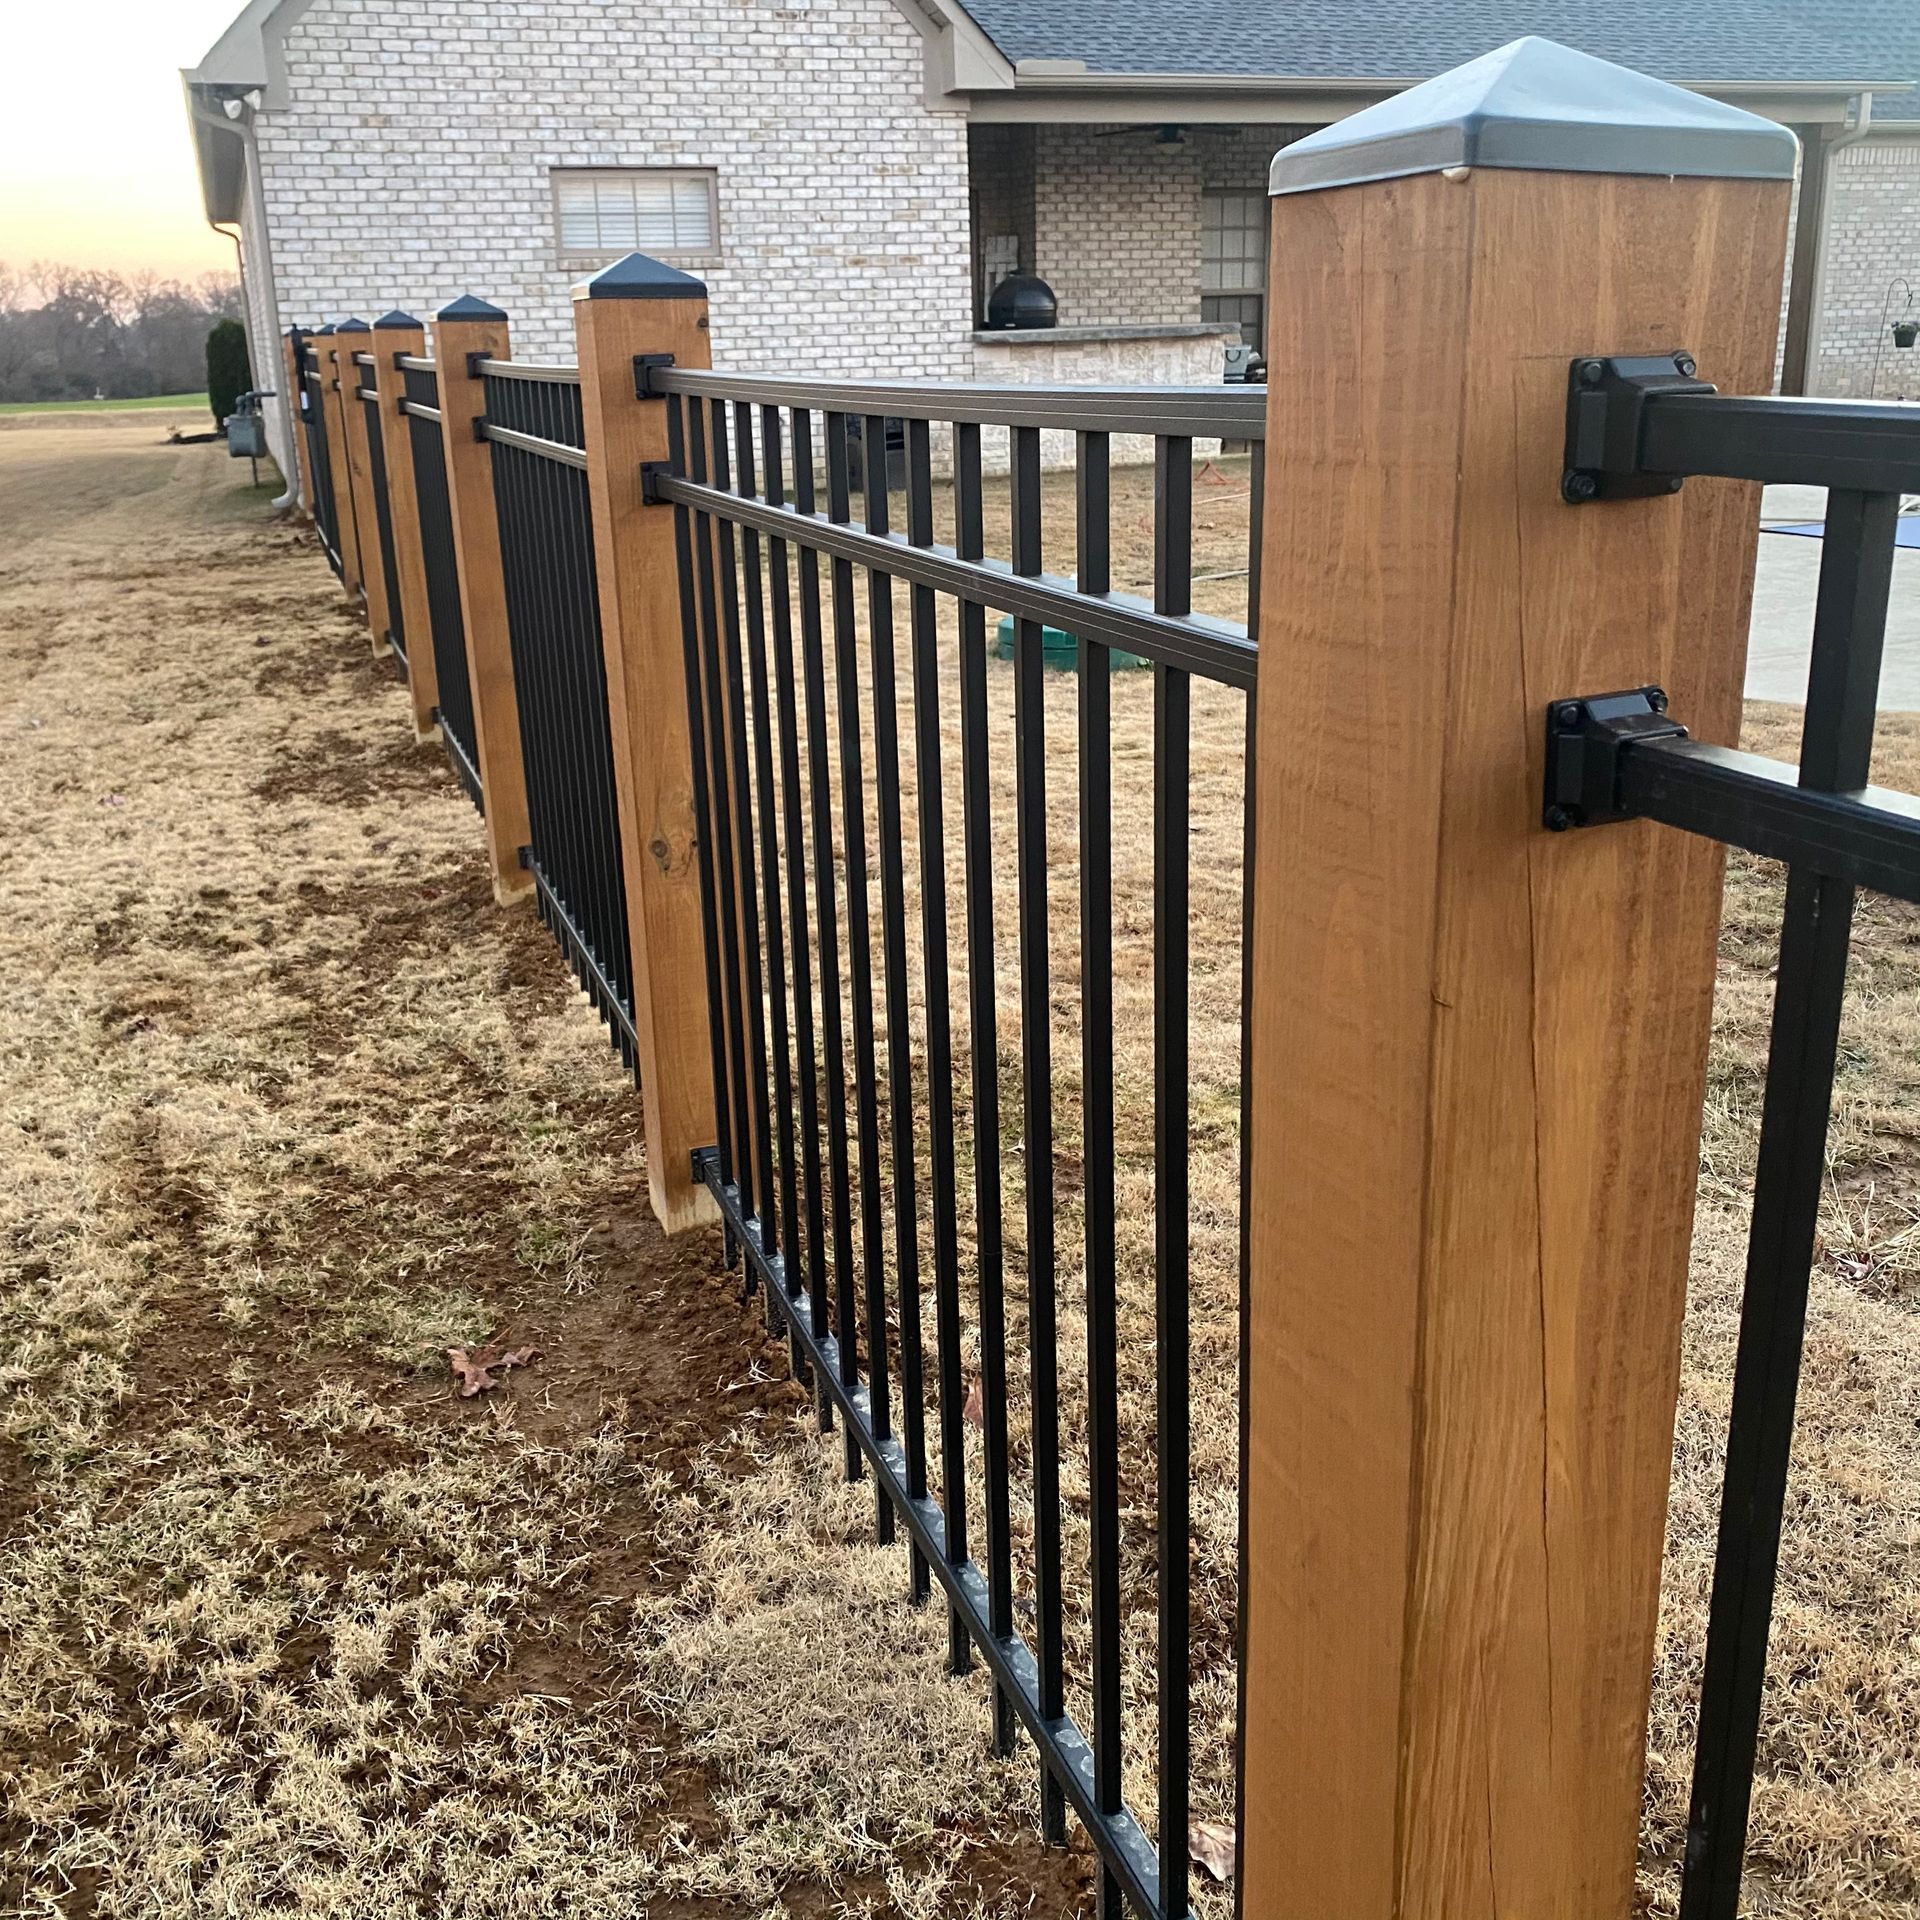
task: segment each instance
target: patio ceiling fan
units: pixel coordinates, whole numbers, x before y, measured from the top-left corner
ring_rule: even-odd
[[[1188,128],[1180,124],[1164,123],[1151,128],[1136,125],[1113,128],[1101,132],[1095,136],[1102,139],[1130,137],[1148,132],[1152,133],[1152,143],[1158,146],[1185,146],[1189,140]]]

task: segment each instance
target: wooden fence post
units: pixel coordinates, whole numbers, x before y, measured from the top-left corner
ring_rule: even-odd
[[[511,357],[507,315],[468,295],[440,310],[435,319],[434,342],[447,478],[460,587],[479,770],[485,796],[485,826],[496,897],[503,903],[529,896],[534,884],[519,855],[531,839],[490,446],[476,434],[476,424],[485,414],[484,382],[471,368],[476,359]]]
[[[301,506],[311,520],[314,516],[315,490],[311,453],[305,423],[304,405],[306,392],[304,358],[307,347],[306,335],[299,329],[287,329],[283,336],[283,390],[296,456],[296,472],[286,477],[297,488]]]
[[[341,385],[340,364],[343,358],[335,325],[321,328],[315,336],[324,430],[327,438],[331,487],[334,497],[340,584],[351,599],[361,588],[359,549],[355,522],[352,481]]]
[[[406,378],[396,361],[401,357],[419,357],[425,354],[425,328],[413,317],[394,309],[373,322],[376,390],[395,577],[388,584],[390,621],[396,608],[404,640],[412,715],[416,737],[425,740],[437,737],[438,685],[414,464],[411,419],[401,410]]]
[[[672,509],[643,500],[642,464],[667,459],[666,401],[637,394],[637,355],[665,356],[680,367],[710,367],[706,288],[686,273],[634,253],[574,291],[575,322],[633,972],[634,1009],[653,1209],[669,1233],[717,1216],[710,1195],[692,1176],[691,1155],[716,1139],[683,644]]]
[[[384,560],[379,539],[374,477],[364,407],[358,391],[371,370],[356,365],[354,355],[370,352],[373,344],[371,329],[365,321],[351,319],[337,324],[334,339],[344,444],[351,482],[359,573],[371,649],[379,657],[386,653],[390,616]]]
[[[1532,39],[1310,136],[1274,161],[1252,983],[1242,1895],[1248,1920],[1625,1920],[1630,1912],[1720,897],[1720,849],[1644,821],[1557,835],[1541,829],[1545,716],[1550,699],[1657,683],[1709,739],[1737,737],[1758,490],[1694,479],[1677,495],[1569,505],[1560,497],[1569,375],[1576,355],[1694,353],[1702,375],[1741,393],[1770,383],[1795,143],[1773,123]]]

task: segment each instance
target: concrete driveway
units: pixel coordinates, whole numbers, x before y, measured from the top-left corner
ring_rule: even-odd
[[[1766,527],[1823,520],[1827,506],[1824,489],[1778,485],[1764,490],[1745,691],[1749,699],[1804,703],[1817,583],[1824,543],[1820,539],[1765,532]],[[1904,548],[1896,552],[1879,701],[1882,711],[1920,711],[1920,550]]]

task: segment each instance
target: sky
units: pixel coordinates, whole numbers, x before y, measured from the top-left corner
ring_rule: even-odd
[[[206,225],[177,70],[196,64],[240,10],[244,0],[54,0],[54,4],[6,9],[5,56],[9,80],[0,93],[0,261],[20,268],[39,260],[128,271],[147,269],[182,278],[234,267],[233,243]]]

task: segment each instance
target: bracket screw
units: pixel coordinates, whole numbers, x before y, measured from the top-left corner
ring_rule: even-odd
[[[1561,832],[1568,830],[1573,824],[1572,815],[1566,807],[1561,805],[1552,805],[1545,809],[1543,816],[1543,825],[1548,831]]]
[[[1692,356],[1683,352],[1674,355],[1674,363],[1677,370],[1682,376],[1691,377],[1696,373],[1696,362]]]
[[[1563,473],[1562,488],[1563,500],[1575,504],[1593,501],[1599,496],[1601,489],[1599,475],[1587,470],[1570,468]]]
[[[1664,690],[1657,687],[1650,687],[1645,690],[1650,708],[1657,713],[1664,713],[1668,710],[1669,702],[1668,697]]]
[[[1582,708],[1579,702],[1567,701],[1556,704],[1552,711],[1552,721],[1557,730],[1572,731],[1578,728],[1582,719]]]
[[[1592,387],[1601,384],[1605,374],[1605,367],[1602,361],[1596,359],[1583,362],[1579,370],[1579,378],[1582,385]]]

